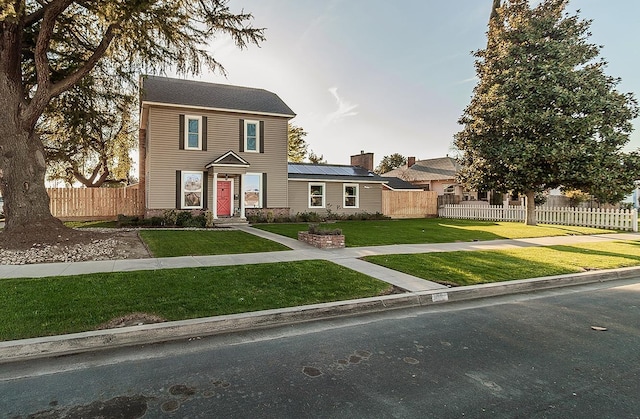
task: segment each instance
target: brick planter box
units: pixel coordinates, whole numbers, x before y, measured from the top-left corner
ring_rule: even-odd
[[[302,231],[298,233],[298,240],[319,248],[325,249],[332,248],[345,248],[345,239],[344,235],[323,235],[311,234],[307,232]]]

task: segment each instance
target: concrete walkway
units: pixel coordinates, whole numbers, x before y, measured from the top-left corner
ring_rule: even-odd
[[[293,239],[247,226],[239,226],[235,229],[280,243],[292,249],[287,251],[229,255],[191,256],[164,258],[130,259],[97,261],[19,265],[0,265],[0,278],[45,277],[91,273],[167,269],[176,268],[221,266],[307,260],[327,260],[389,283],[411,292],[429,291],[448,288],[442,285],[363,261],[360,257],[374,255],[486,250],[492,250],[540,246],[563,245],[620,240],[629,240],[640,241],[640,233],[625,233],[582,236],[566,236],[475,242],[466,242],[435,244],[415,244],[363,247],[339,249],[319,249]]]

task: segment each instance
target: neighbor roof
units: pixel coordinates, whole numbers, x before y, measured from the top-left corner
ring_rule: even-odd
[[[385,175],[385,179],[389,181],[385,186],[392,190],[422,190],[423,188],[419,186],[414,185],[411,183],[402,179],[395,177],[386,177]]]
[[[305,163],[288,163],[288,179],[313,180],[329,180],[352,181],[361,181],[387,183],[387,179],[383,178],[376,174],[358,166],[337,165]]]
[[[380,176],[387,177],[399,177],[411,181],[421,181],[446,180],[455,179],[458,172],[462,167],[456,160],[450,157],[439,158],[416,161],[414,165],[408,168],[406,167],[399,168],[383,174]]]
[[[196,81],[176,79],[156,76],[141,76],[141,101],[146,102],[181,105],[236,112],[247,112],[290,117],[294,117],[295,113],[274,93],[261,89],[228,85]]]

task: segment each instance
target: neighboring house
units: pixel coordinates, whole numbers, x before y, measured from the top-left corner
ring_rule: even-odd
[[[406,181],[425,190],[437,192],[439,196],[450,196],[453,201],[489,201],[489,194],[485,192],[471,191],[467,191],[456,179],[457,174],[462,167],[454,158],[448,157],[429,159],[416,161],[415,157],[409,157],[407,160],[407,165],[380,175],[383,177],[396,177]]]
[[[381,212],[382,206],[382,189],[387,180],[367,169],[356,165],[342,165],[299,163],[288,163],[289,203],[291,214],[310,212],[325,214],[329,211],[336,213],[353,214],[366,212],[371,213]]]
[[[214,217],[246,217],[247,212],[257,208],[288,212],[287,122],[296,115],[275,93],[259,89],[143,75],[141,79],[140,157],[140,189],[146,216],[160,215],[168,209],[211,211]]]

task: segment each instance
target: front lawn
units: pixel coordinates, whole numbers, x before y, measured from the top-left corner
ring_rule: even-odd
[[[110,273],[44,278],[0,280],[0,341],[94,330],[98,326],[116,317],[136,312],[153,314],[169,320],[179,320],[286,307],[375,296],[387,292],[390,288],[389,284],[326,261],[302,261],[298,262],[232,266]]]
[[[600,234],[614,231],[585,227],[541,225],[537,226],[528,226],[523,223],[444,219],[440,218],[425,219],[362,221],[341,221],[320,225],[326,228],[341,228],[344,234],[347,247],[352,247],[403,244],[440,243],[463,241],[527,238],[550,236]],[[296,223],[294,224],[259,224],[254,227],[289,237],[297,238],[297,231],[307,231],[309,223]]]
[[[457,285],[469,285],[581,272],[589,270],[609,269],[640,265],[640,243],[627,241],[578,244],[567,246],[534,247],[494,251],[466,251],[434,253],[368,256],[363,258],[364,260],[428,280],[444,284]]]
[[[281,244],[240,231],[217,229],[213,230],[142,230],[138,233],[148,247],[154,257],[168,257],[194,255],[207,255],[230,254],[265,252],[289,250],[289,248]]]

